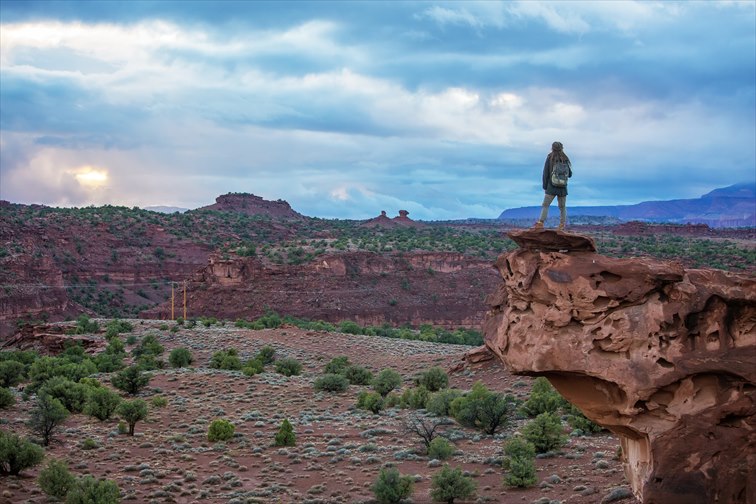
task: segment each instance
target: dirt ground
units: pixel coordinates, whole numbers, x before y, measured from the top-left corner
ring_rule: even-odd
[[[161,321],[133,321],[136,335],[154,333],[165,347],[164,359],[174,347],[188,347],[195,357],[194,368],[155,370],[149,385],[139,396],[149,401],[157,395],[167,399],[165,407],[150,406],[149,418],[137,424],[134,438],[117,432],[117,419],[102,422],[81,414],[70,416],[47,451],[47,456],[66,460],[73,473],[115,479],[125,502],[150,503],[373,503],[371,488],[383,464],[394,463],[401,473],[415,476],[413,503],[430,503],[430,479],[443,465],[422,455],[420,438],[405,431],[405,420],[414,410],[389,409],[377,415],[355,408],[357,393],[368,388],[353,385],[344,393],[318,392],[312,385],[330,359],[340,355],[375,372],[391,367],[404,377],[404,388],[411,386],[414,375],[436,365],[449,369],[460,363],[468,347],[285,328],[256,331],[226,327],[183,329],[175,333],[159,329]],[[539,484],[526,490],[504,487],[501,463],[503,441],[524,425],[525,420],[513,418],[503,432],[490,436],[450,421],[443,429],[458,449],[448,463],[472,476],[477,486],[477,497],[467,502],[486,503],[590,504],[609,501],[627,491],[627,483],[617,456],[618,438],[606,432],[588,437],[573,436],[557,456],[537,459]],[[236,348],[244,361],[265,345],[274,346],[277,358],[292,357],[303,363],[302,375],[288,378],[276,373],[272,364],[261,374],[249,377],[240,372],[209,369],[208,362],[214,351]],[[531,383],[529,378],[514,376],[496,361],[468,366],[450,376],[450,387],[469,390],[477,380],[494,390],[527,398]],[[0,503],[51,503],[35,481],[42,464],[15,477],[0,477]],[[25,434],[30,402],[19,397],[14,408],[0,411],[3,429]],[[236,425],[235,436],[226,443],[208,443],[206,430],[214,418],[224,418]],[[293,424],[297,446],[288,448],[273,447],[274,436],[285,418]],[[82,441],[92,439],[98,446],[85,450]],[[98,376],[109,387],[111,375]],[[631,496],[620,501],[629,504],[638,502]]]

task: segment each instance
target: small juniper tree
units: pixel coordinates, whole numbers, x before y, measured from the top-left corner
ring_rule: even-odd
[[[194,360],[192,354],[187,348],[181,347],[172,350],[169,356],[169,362],[172,367],[176,368],[187,367],[192,364]]]
[[[102,421],[109,419],[115,411],[121,401],[120,395],[105,387],[98,388],[92,388],[89,392],[84,407],[84,413],[94,417]]]
[[[55,459],[50,459],[47,464],[40,472],[38,478],[39,487],[48,495],[58,499],[64,499],[68,493],[75,484],[76,480],[69,470],[66,461]]]
[[[416,379],[416,384],[421,385],[431,392],[436,392],[448,386],[448,375],[445,370],[438,366],[434,366],[420,374]]]
[[[136,399],[122,402],[117,408],[116,412],[121,419],[128,423],[128,435],[133,437],[136,423],[146,418],[148,414],[147,403],[141,399]]]
[[[19,475],[21,471],[38,464],[44,459],[44,452],[43,448],[26,439],[23,439],[17,435],[0,430],[0,475],[8,474],[13,475]]]
[[[384,504],[397,504],[411,495],[413,490],[413,480],[411,476],[402,476],[396,467],[381,468],[377,479],[371,488],[379,503]]]
[[[132,365],[126,369],[117,373],[116,375],[112,377],[111,382],[115,387],[132,395],[138,394],[149,382],[152,376],[147,373],[144,373],[139,366]]]
[[[86,475],[77,479],[75,484],[68,493],[66,497],[66,504],[89,504],[93,503],[102,504],[117,504],[121,501],[120,490],[114,481],[105,479],[96,479],[90,475]]]
[[[296,437],[294,433],[293,428],[291,424],[288,419],[284,419],[279,430],[275,436],[275,446],[296,446]]]
[[[567,440],[559,417],[553,413],[541,413],[534,419],[524,426],[522,431],[525,438],[534,445],[537,453],[545,453],[559,448],[565,444]]]
[[[290,376],[299,375],[303,366],[296,360],[292,358],[284,358],[275,361],[275,366],[276,372],[285,376]]]
[[[429,459],[445,460],[451,457],[455,450],[454,445],[445,438],[443,437],[435,437],[429,444],[427,450]]]
[[[11,407],[16,403],[14,395],[10,389],[6,388],[0,387],[0,409],[6,409]]]
[[[372,386],[374,390],[384,397],[397,388],[401,386],[402,382],[402,378],[399,373],[391,369],[384,369],[375,377],[372,383]]]
[[[32,431],[41,437],[44,446],[48,446],[56,429],[63,423],[68,416],[68,412],[61,402],[47,394],[40,394],[37,398],[36,404],[30,414],[28,424]]]
[[[537,481],[537,474],[535,464],[535,448],[532,443],[518,436],[506,443],[504,447],[505,455],[503,462],[503,468],[507,473],[504,478],[505,485],[513,487],[526,487],[533,486]]]
[[[460,468],[451,469],[447,463],[441,470],[432,477],[431,484],[431,498],[435,501],[453,504],[456,499],[467,499],[474,496],[476,492],[476,484],[470,477],[464,476]]]
[[[227,420],[223,419],[216,419],[209,425],[207,436],[209,442],[224,441],[232,438],[235,430],[235,426]]]

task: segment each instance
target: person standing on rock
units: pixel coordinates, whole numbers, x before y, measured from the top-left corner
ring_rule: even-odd
[[[542,186],[545,192],[540,217],[533,227],[535,229],[542,229],[547,218],[550,205],[556,196],[560,214],[560,219],[559,230],[564,230],[566,223],[566,211],[567,181],[572,175],[571,163],[568,157],[564,152],[562,143],[558,142],[553,142],[551,151],[546,158],[543,170],[542,179]]]

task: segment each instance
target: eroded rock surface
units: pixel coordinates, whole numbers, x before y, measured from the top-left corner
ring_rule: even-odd
[[[621,436],[626,474],[637,496],[645,503],[756,503],[756,288],[756,280],[751,276],[730,274],[716,270],[684,270],[679,264],[645,258],[611,259],[586,249],[562,253],[554,249],[573,250],[580,237],[575,235],[531,230],[518,233],[519,243],[525,247],[501,256],[495,264],[504,282],[488,297],[489,310],[484,325],[486,344],[514,373],[546,376],[556,388],[590,418]],[[557,246],[561,234],[565,245]]]

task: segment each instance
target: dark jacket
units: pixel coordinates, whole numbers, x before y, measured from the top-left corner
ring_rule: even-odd
[[[567,187],[554,187],[551,182],[551,152],[547,157],[544,166],[542,178],[542,186],[547,194],[557,196],[568,196]],[[569,177],[572,177],[571,163],[569,163]]]

